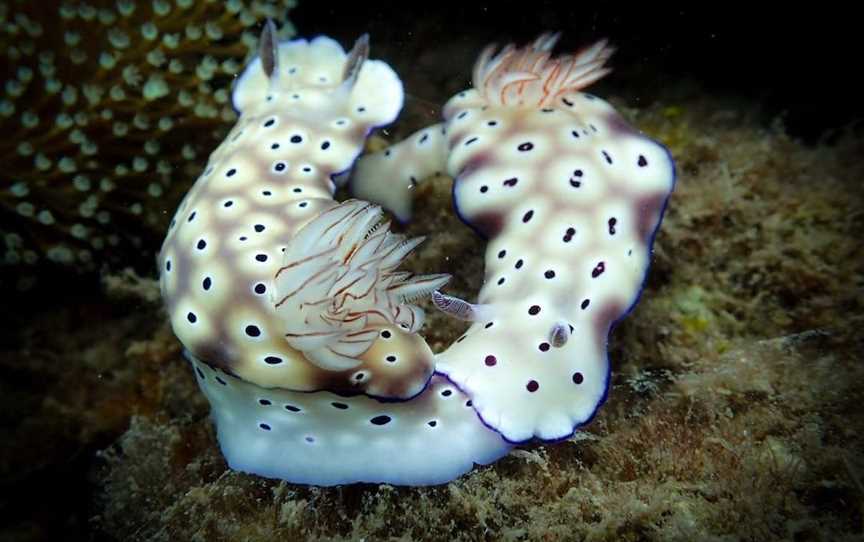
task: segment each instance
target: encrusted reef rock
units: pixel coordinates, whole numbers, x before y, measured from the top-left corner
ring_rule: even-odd
[[[162,415],[136,416],[128,432],[104,454],[95,477],[99,489],[97,529],[112,538],[150,540],[200,538],[209,540],[328,539],[541,539],[545,540],[698,539],[850,539],[861,535],[862,401],[859,327],[864,319],[864,302],[859,288],[864,271],[856,255],[864,205],[855,187],[862,177],[861,140],[849,135],[832,147],[806,147],[786,136],[781,125],[766,130],[753,116],[728,110],[706,96],[626,112],[627,119],[669,145],[681,164],[681,178],[656,244],[655,265],[644,300],[613,337],[611,357],[615,365],[609,402],[591,425],[562,444],[515,450],[507,458],[442,487],[396,488],[386,485],[359,485],[330,488],[296,486],[227,470],[200,400],[181,415],[173,413],[178,400],[166,397]],[[427,234],[429,239],[406,263],[411,270],[436,269],[454,273],[450,292],[464,297],[479,288],[482,275],[481,242],[452,215],[449,178],[438,177],[418,187],[417,219],[405,234]],[[463,326],[431,311],[426,326],[429,345],[437,352],[462,334]],[[171,372],[173,396],[186,396],[196,386],[193,377]]]

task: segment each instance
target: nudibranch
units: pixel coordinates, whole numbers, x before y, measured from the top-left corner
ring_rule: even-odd
[[[401,80],[385,62],[368,59],[368,37],[361,37],[349,53],[329,37],[276,43],[273,23],[266,24],[258,54],[235,83],[231,100],[241,116],[177,209],[158,259],[161,291],[174,333],[181,340],[202,389],[210,402],[221,448],[231,468],[294,482],[327,485],[356,482],[382,482],[419,485],[441,483],[506,454],[511,446],[496,433],[487,430],[472,409],[470,399],[443,377],[434,375],[434,355],[418,331],[423,323],[423,311],[411,302],[445,285],[448,275],[413,276],[396,268],[418,242],[390,233],[379,206],[356,200],[335,202],[333,178],[350,168],[361,151],[369,130],[393,121],[403,104]]]
[[[472,89],[457,94],[443,107],[444,122],[424,129],[388,149],[360,158],[350,180],[354,196],[383,204],[402,220],[410,219],[412,186],[435,172],[446,171],[454,178],[453,204],[461,219],[488,239],[484,282],[476,304],[435,292],[432,299],[439,309],[472,323],[466,333],[434,359],[435,370],[471,399],[472,406],[485,426],[513,444],[533,440],[552,441],[566,438],[592,418],[606,397],[611,375],[606,345],[610,330],[636,304],[649,266],[653,239],[675,180],[674,162],[666,149],[628,125],[608,102],[580,90],[609,73],[605,65],[613,51],[604,40],[574,55],[551,56],[558,34],[544,34],[528,47],[486,48],[475,65]]]

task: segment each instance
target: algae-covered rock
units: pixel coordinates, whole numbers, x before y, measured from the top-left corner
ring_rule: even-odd
[[[95,476],[99,489],[97,530],[113,538],[229,540],[314,539],[496,540],[787,539],[853,538],[862,534],[861,441],[864,368],[861,364],[862,261],[854,256],[862,225],[862,201],[854,187],[863,171],[852,158],[862,142],[850,136],[832,147],[806,147],[785,135],[780,125],[767,130],[745,114],[718,112],[707,98],[680,104],[674,116],[664,104],[630,112],[633,121],[661,139],[680,133],[672,144],[682,175],[657,241],[655,263],[640,305],[612,336],[613,383],[610,400],[590,426],[564,443],[519,449],[504,460],[441,487],[420,488],[362,485],[322,489],[288,484],[226,470],[204,406],[177,413],[136,417],[127,433],[105,454]],[[413,270],[435,269],[455,274],[449,290],[464,297],[479,287],[482,275],[481,243],[449,211],[449,179],[442,177],[423,184],[418,191],[417,220],[407,231],[430,238],[407,263]],[[431,347],[439,350],[460,335],[462,327],[431,311],[426,329]],[[172,382],[194,395],[192,374]]]

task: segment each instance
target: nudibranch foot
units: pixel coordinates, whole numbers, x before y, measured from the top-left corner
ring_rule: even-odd
[[[263,388],[230,375],[189,356],[200,387],[210,401],[222,453],[231,468],[267,477],[325,486],[362,482],[404,485],[428,485],[445,483],[469,471],[477,464],[488,464],[507,454],[511,447],[495,433],[485,428],[472,410],[469,398],[443,378],[435,376],[420,395],[408,402],[385,403],[366,396],[346,397],[327,392],[308,393]]]

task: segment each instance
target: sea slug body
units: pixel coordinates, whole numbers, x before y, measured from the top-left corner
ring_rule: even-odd
[[[473,323],[464,336],[435,358],[435,369],[468,395],[484,424],[514,444],[534,439],[549,441],[566,438],[592,418],[608,393],[610,369],[606,341],[613,326],[636,303],[649,266],[652,242],[675,179],[674,164],[667,149],[631,128],[607,102],[579,90],[609,73],[604,64],[613,53],[604,40],[576,55],[550,56],[558,35],[546,33],[528,47],[487,48],[476,63],[472,89],[457,94],[444,107],[444,123],[423,129],[392,148],[360,158],[350,182],[355,196],[381,203],[404,221],[411,217],[410,186],[437,171],[447,171],[454,178],[453,203],[462,220],[487,238],[485,283],[475,305],[437,292],[432,299],[441,310]]]

